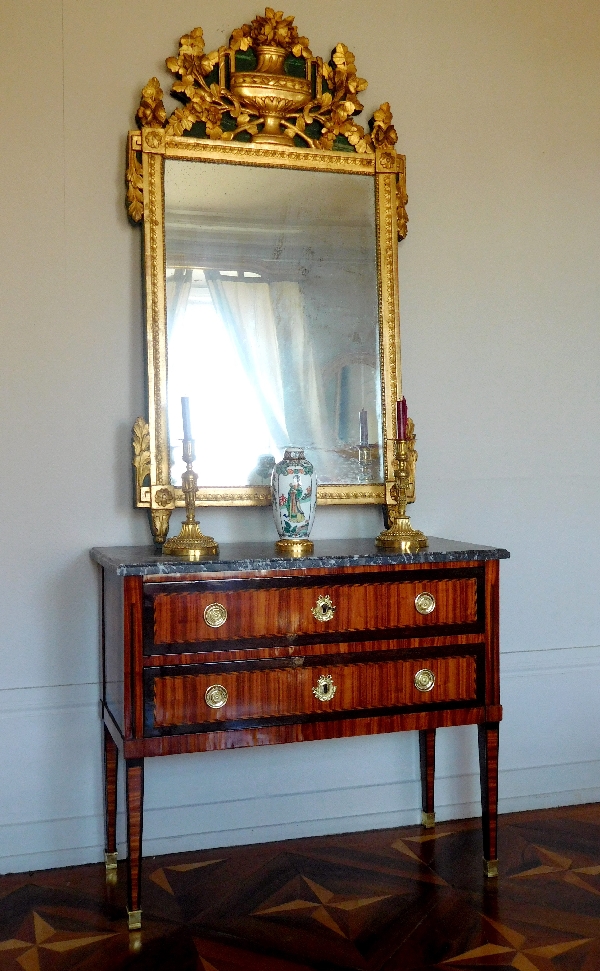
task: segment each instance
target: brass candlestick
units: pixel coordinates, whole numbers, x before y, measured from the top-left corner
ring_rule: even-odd
[[[428,541],[425,535],[411,526],[410,519],[406,514],[406,510],[410,477],[409,472],[409,444],[407,440],[397,440],[394,447],[395,451],[395,456],[392,466],[394,470],[394,483],[391,489],[391,494],[396,504],[388,506],[388,517],[391,524],[389,528],[381,532],[375,540],[377,546],[382,549],[399,550],[403,552],[415,552],[428,546]]]
[[[173,555],[192,560],[197,560],[204,556],[218,554],[218,545],[213,538],[203,534],[195,517],[195,507],[198,477],[192,468],[195,457],[194,439],[183,437],[183,459],[187,467],[182,476],[182,490],[184,495],[186,512],[186,518],[182,525],[179,535],[168,539],[163,546],[163,553],[167,555]]]

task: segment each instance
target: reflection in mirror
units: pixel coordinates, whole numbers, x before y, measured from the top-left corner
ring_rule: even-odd
[[[322,483],[381,482],[382,427],[378,337],[377,273],[374,180],[365,176],[325,172],[285,170],[167,159],[165,163],[165,217],[167,308],[168,419],[172,485],[181,485],[181,395],[189,396],[200,486],[268,485],[271,469],[287,445],[303,446]]]

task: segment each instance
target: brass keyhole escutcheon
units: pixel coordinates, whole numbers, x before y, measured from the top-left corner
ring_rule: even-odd
[[[333,618],[336,608],[329,595],[320,595],[317,599],[316,604],[311,611],[316,620],[323,622],[329,621]]]
[[[227,609],[221,604],[217,602],[209,604],[205,609],[203,615],[206,624],[212,628],[217,628],[223,625],[227,619]]]
[[[414,675],[414,684],[416,689],[422,692],[427,692],[433,689],[435,682],[435,674],[429,669],[421,669]]]
[[[213,684],[206,689],[205,696],[206,704],[213,709],[218,709],[223,707],[226,703],[228,699],[228,693],[225,687],[219,684]]]
[[[312,688],[313,693],[317,699],[322,702],[330,701],[335,694],[337,687],[334,683],[331,675],[327,674],[328,675],[321,675],[317,681],[317,685]]]
[[[420,614],[425,615],[432,613],[435,609],[436,603],[435,598],[430,592],[425,592],[418,594],[415,598],[415,608]]]

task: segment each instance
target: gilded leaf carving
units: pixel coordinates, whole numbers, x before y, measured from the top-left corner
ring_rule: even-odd
[[[155,509],[150,509],[150,521],[154,542],[158,545],[163,545],[167,537],[168,533],[171,510]]]
[[[367,81],[358,77],[353,54],[346,45],[339,43],[333,51],[330,62],[321,64],[322,75],[328,90],[315,101],[316,111],[310,105],[305,111],[305,120],[308,114],[322,122],[323,128],[321,137],[316,144],[323,149],[333,149],[337,135],[345,136],[349,143],[359,153],[373,150],[372,140],[361,126],[350,120],[352,116],[361,112],[363,107],[356,94],[366,89]]]
[[[169,119],[166,128],[168,134],[181,135],[197,122],[203,122],[206,127],[206,137],[215,140],[231,140],[234,134],[247,128],[250,116],[228,90],[215,82],[208,83],[207,79],[213,72],[216,66],[220,66],[227,49],[221,48],[208,54],[204,54],[204,42],[202,28],[195,28],[191,33],[181,38],[179,56],[168,58],[166,64],[169,70],[181,78],[173,84],[172,91],[174,95],[187,99],[187,104],[175,110]],[[234,130],[222,129],[222,119],[226,113],[238,122]]]
[[[400,239],[404,239],[408,231],[408,217],[406,209],[408,201],[408,196],[406,190],[406,178],[404,170],[398,176],[396,193],[397,207],[397,223],[398,235]]]
[[[132,463],[135,470],[135,475],[136,493],[139,495],[142,486],[145,479],[150,473],[151,469],[150,454],[150,440],[148,423],[142,418],[138,417],[134,423],[132,443],[133,449],[133,459]]]
[[[203,79],[211,72],[218,60],[218,52],[213,52],[207,56],[204,52],[204,43],[203,32],[201,28],[196,28],[181,38],[178,58],[171,57],[167,59],[166,64],[168,68],[172,73],[180,75],[181,80],[173,85],[173,91],[182,91],[191,96],[188,88],[193,89],[194,82],[203,83]]]
[[[143,218],[144,209],[143,202],[143,184],[142,167],[136,152],[132,147],[130,142],[128,149],[128,161],[126,173],[127,192],[126,197],[127,210],[130,217],[134,222],[140,222]]]

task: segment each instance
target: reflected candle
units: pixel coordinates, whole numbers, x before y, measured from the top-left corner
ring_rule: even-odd
[[[361,409],[359,413],[359,442],[360,446],[364,446],[368,445],[368,418],[366,409]]]
[[[191,432],[189,397],[182,397],[181,402],[183,426],[183,438],[190,441],[192,437]]]
[[[400,442],[406,440],[407,426],[408,415],[407,414],[407,404],[404,396],[399,400],[397,402],[397,438]]]

